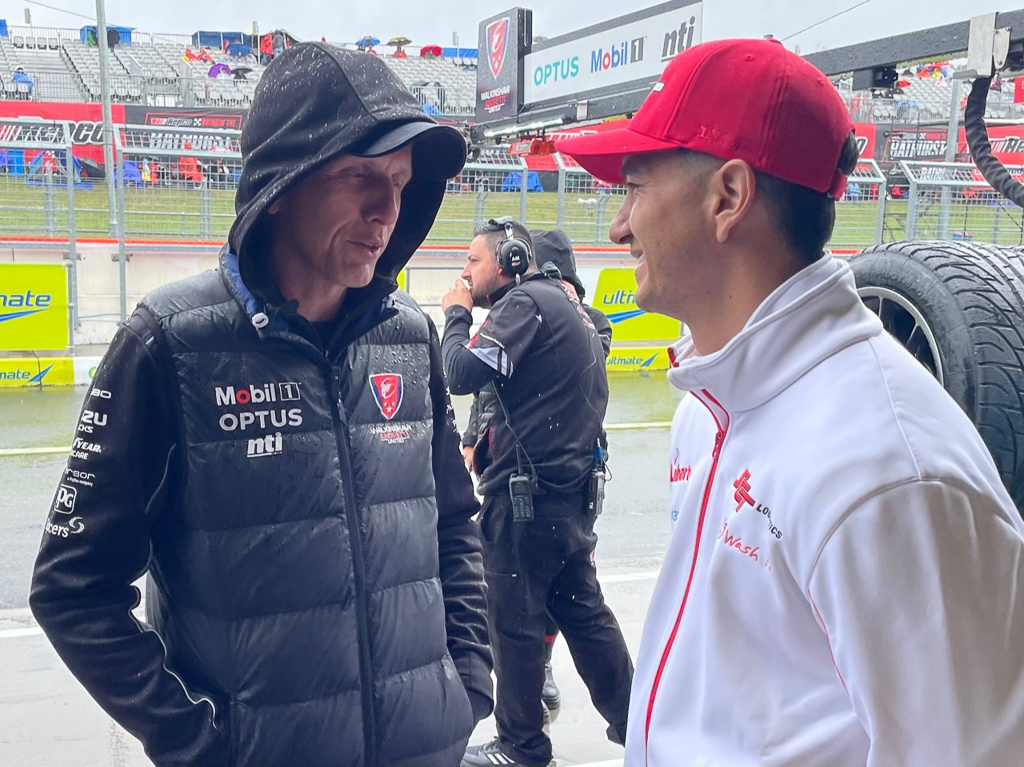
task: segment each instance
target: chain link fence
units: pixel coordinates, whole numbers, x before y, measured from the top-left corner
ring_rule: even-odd
[[[1021,245],[1024,241],[1024,225],[1022,221],[1022,211],[989,186],[974,164],[902,161],[900,165],[909,183],[908,199],[905,204],[905,238],[912,239],[975,240],[1005,245]],[[1024,180],[1024,167],[1007,167],[1007,171],[1019,181]]]
[[[72,130],[68,122],[51,122],[20,118],[0,119],[0,211],[0,238],[14,234],[29,241],[20,246],[27,249],[37,246],[50,249],[55,243],[62,246],[64,262],[68,265],[69,337],[71,349],[74,345],[75,330],[79,325],[76,216],[76,194],[83,186],[80,165],[73,155]]]

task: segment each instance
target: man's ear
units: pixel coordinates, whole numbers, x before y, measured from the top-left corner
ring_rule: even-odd
[[[708,184],[709,201],[716,239],[720,243],[727,241],[735,228],[746,218],[753,206],[756,195],[756,177],[750,165],[741,160],[731,160],[726,162],[711,175]]]

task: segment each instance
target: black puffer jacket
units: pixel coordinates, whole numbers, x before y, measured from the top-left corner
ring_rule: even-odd
[[[434,326],[407,295],[395,291],[395,275],[413,253],[440,204],[444,180],[416,179],[407,186],[397,228],[369,287],[349,291],[333,339],[328,343],[289,305],[276,300],[245,243],[271,201],[282,192],[282,173],[293,183],[331,155],[313,142],[310,155],[292,164],[267,156],[280,173],[245,177],[232,241],[244,249],[239,259],[225,248],[219,269],[161,289],[144,299],[129,322],[119,330],[94,379],[38,557],[30,598],[35,615],[67,665],[103,707],[138,738],[157,765],[284,767],[343,765],[456,765],[476,720],[490,711],[491,688],[481,559],[471,481],[462,463]],[[424,119],[412,97],[404,102],[359,106],[396,119]],[[136,624],[129,612],[139,597],[130,583],[148,570],[147,626]],[[268,76],[299,55],[335,56],[318,45],[294,47],[277,59]],[[335,132],[361,125],[348,139],[358,141],[378,124],[369,116],[352,115]],[[372,63],[366,77],[391,76]],[[300,114],[291,127],[304,131]]]

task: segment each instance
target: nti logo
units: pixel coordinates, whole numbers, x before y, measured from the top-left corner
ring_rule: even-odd
[[[268,457],[266,456],[280,455],[283,451],[283,440],[281,432],[276,433],[253,439],[248,440],[247,453],[247,458]]]
[[[52,295],[35,293],[30,289],[22,293],[16,293],[8,294],[0,293],[0,309],[9,310],[13,309],[18,311],[6,311],[0,312],[0,322],[17,319],[44,311],[51,306]]]
[[[696,26],[696,17],[692,15],[689,21],[683,21],[678,30],[673,30],[665,34],[663,42],[661,61],[666,61],[674,57],[677,54],[693,46],[694,31]]]
[[[215,388],[215,397],[217,406],[221,407],[241,405],[296,401],[300,400],[299,384],[292,382],[282,383],[254,384],[238,387],[231,386]]]
[[[628,42],[624,41],[611,47],[607,52],[601,47],[591,52],[590,61],[590,73],[598,73],[630,64],[637,63],[644,59],[644,37],[639,37]]]

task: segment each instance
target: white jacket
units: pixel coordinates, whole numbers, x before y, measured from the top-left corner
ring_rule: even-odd
[[[670,471],[673,533],[646,622],[633,685],[625,763],[629,767],[685,767],[691,765],[919,766],[1024,764],[1024,527],[975,428],[929,373],[886,333],[858,298],[848,265],[828,257],[795,275],[765,300],[738,335],[717,353],[697,357],[688,336],[672,347],[677,366],[668,373],[671,383],[687,392],[673,420]]]

